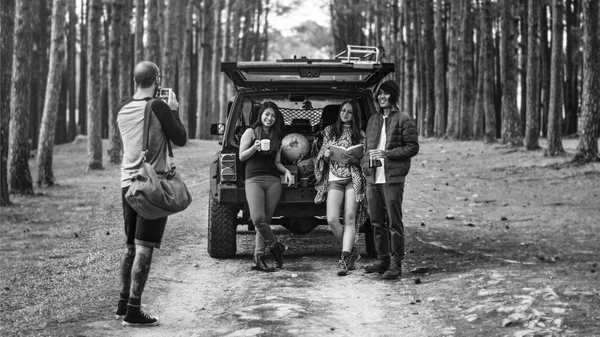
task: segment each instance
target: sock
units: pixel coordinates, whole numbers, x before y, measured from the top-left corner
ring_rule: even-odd
[[[129,299],[129,293],[126,293],[122,292],[121,291],[119,300],[123,300],[128,301]]]
[[[350,255],[350,252],[344,251],[342,251],[342,256],[347,257],[351,256]]]
[[[139,298],[129,298],[128,302],[128,306],[136,307],[140,307],[141,303],[141,299]]]

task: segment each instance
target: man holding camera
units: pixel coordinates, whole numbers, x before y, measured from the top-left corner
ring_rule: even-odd
[[[149,272],[154,248],[159,248],[167,222],[167,217],[151,220],[142,218],[124,199],[131,182],[132,176],[137,173],[144,161],[152,165],[157,172],[164,172],[168,170],[167,155],[169,140],[179,146],[184,146],[188,138],[177,111],[178,103],[172,91],[168,90],[168,97],[161,97],[153,101],[150,114],[148,136],[148,152],[142,155],[143,146],[144,118],[146,103],[160,92],[161,79],[158,66],[150,61],[142,61],[134,67],[134,79],[137,87],[134,96],[122,102],[118,110],[117,121],[122,138],[124,151],[121,169],[122,202],[127,249],[121,264],[121,272],[122,288],[116,314],[116,319],[123,319],[124,326],[157,326],[160,320],[145,313],[141,308],[141,298]]]
[[[383,273],[384,279],[396,279],[401,276],[401,262],[404,256],[405,241],[402,217],[402,206],[405,178],[409,171],[412,157],[418,153],[419,147],[417,130],[414,122],[408,114],[398,110],[397,106],[399,98],[399,87],[394,81],[388,80],[381,85],[377,95],[377,99],[380,107],[379,112],[370,117],[367,125],[365,142],[368,155],[363,156],[362,167],[367,180],[367,187],[366,191],[371,223],[373,227],[377,262],[365,267],[367,273]]]

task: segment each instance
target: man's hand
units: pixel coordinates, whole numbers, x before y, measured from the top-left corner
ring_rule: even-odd
[[[169,95],[167,103],[169,106],[171,110],[176,111],[178,110],[178,102],[175,95],[173,91],[170,91],[170,95]]]

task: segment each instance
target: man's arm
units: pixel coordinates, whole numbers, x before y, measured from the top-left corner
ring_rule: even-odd
[[[159,100],[155,100],[152,109],[155,113],[159,120],[161,124],[163,131],[166,135],[173,143],[178,146],[184,146],[187,141],[187,134],[185,129],[180,119],[178,112],[170,109],[170,107],[164,102]]]
[[[399,127],[400,127],[401,136],[403,141],[403,145],[389,150],[387,152],[389,160],[405,160],[414,156],[419,152],[418,134],[417,129],[413,121],[410,117],[405,117],[400,123]]]

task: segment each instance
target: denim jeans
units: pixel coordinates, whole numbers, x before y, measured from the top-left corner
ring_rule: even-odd
[[[268,175],[254,176],[246,180],[245,185],[246,198],[249,206],[250,214],[251,219],[257,231],[255,241],[255,254],[260,253],[264,253],[266,245],[272,243],[275,239],[274,235],[270,227],[272,217],[281,196],[282,190],[281,182],[280,178]]]
[[[366,191],[370,216],[370,220],[373,227],[374,234],[375,248],[378,259],[383,259],[390,255],[396,258],[402,259],[404,255],[405,244],[404,229],[402,218],[402,203],[403,199],[404,183],[398,183],[394,184],[368,184]]]

